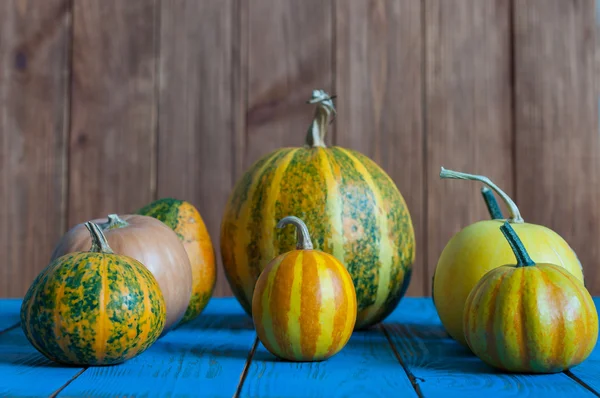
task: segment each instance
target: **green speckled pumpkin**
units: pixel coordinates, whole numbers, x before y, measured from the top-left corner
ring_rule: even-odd
[[[289,214],[305,221],[314,240],[315,249],[331,254],[343,263],[351,275],[356,290],[358,309],[356,328],[365,328],[382,320],[394,310],[408,287],[415,255],[415,238],[410,214],[405,202],[393,181],[376,163],[358,152],[338,147],[326,148],[324,138],[331,114],[335,112],[331,98],[322,91],[316,89],[310,102],[317,105],[316,113],[303,148],[285,148],[274,151],[256,162],[237,183],[227,203],[221,227],[221,251],[226,276],[234,294],[245,310],[250,314],[254,287],[261,272],[273,258],[294,248],[296,241],[293,231],[275,229],[276,222]]]
[[[89,222],[86,225],[92,237],[92,246],[89,252],[73,252],[55,259],[40,273],[27,292],[21,307],[21,325],[27,338],[34,347],[49,359],[62,364],[81,366],[117,364],[138,355],[154,343],[161,334],[166,320],[166,305],[157,281],[145,267],[135,259],[113,253],[104,236],[96,224]]]

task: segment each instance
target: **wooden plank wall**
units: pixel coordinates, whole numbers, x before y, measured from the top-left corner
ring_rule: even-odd
[[[72,225],[110,212],[129,213],[155,198],[174,195],[190,201],[201,210],[218,250],[219,221],[230,189],[246,168],[263,154],[281,146],[300,145],[314,110],[304,103],[315,87],[337,94],[338,117],[326,142],[359,150],[376,160],[394,179],[409,205],[417,236],[418,255],[409,295],[430,295],[430,281],[438,257],[448,239],[463,226],[487,216],[477,185],[438,180],[440,166],[488,175],[514,197],[527,221],[546,225],[560,233],[574,247],[584,265],[587,283],[593,294],[600,294],[599,246],[600,222],[600,153],[598,133],[597,35],[594,0],[302,0],[95,0],[28,2],[9,0],[0,2],[0,297],[22,296],[37,273],[44,267],[57,239]],[[219,264],[217,296],[231,294]]]

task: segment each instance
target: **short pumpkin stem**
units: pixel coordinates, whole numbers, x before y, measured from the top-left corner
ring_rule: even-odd
[[[487,177],[478,175],[470,174],[448,170],[441,166],[440,177],[443,179],[452,179],[473,180],[481,182],[485,184],[500,196],[509,209],[510,217],[508,221],[512,223],[523,223],[524,221],[520,214],[520,212],[513,200]]]
[[[313,246],[308,229],[306,225],[302,220],[297,217],[293,216],[287,216],[280,220],[277,225],[277,228],[283,228],[290,224],[295,226],[297,231],[297,243],[296,248],[299,250],[312,250]]]
[[[531,266],[535,265],[534,261],[531,258],[525,248],[522,242],[514,230],[508,222],[506,222],[499,228],[507,240],[511,247],[517,259],[517,263],[516,267]]]
[[[110,247],[102,231],[98,225],[92,222],[86,222],[85,225],[89,232],[90,232],[92,243],[91,249],[88,251],[96,253],[102,253],[113,254],[114,252]]]
[[[492,219],[504,219],[504,217],[492,190],[484,186],[481,190],[482,195],[486,204],[489,213]]]
[[[307,103],[313,104],[317,105],[314,118],[309,128],[305,142],[305,146],[310,148],[319,147],[326,147],[325,142],[325,137],[330,119],[331,114],[335,115],[336,111],[332,100],[336,96],[329,96],[324,90],[313,90],[312,98]]]
[[[98,224],[100,228],[104,231],[104,230],[108,230],[125,227],[129,225],[128,221],[123,220],[116,214],[110,214],[106,217],[108,218],[108,222]]]

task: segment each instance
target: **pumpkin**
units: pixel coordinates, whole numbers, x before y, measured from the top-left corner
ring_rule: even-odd
[[[511,249],[499,229],[505,220],[482,220],[465,227],[451,238],[443,250],[438,260],[434,275],[433,294],[435,298],[434,303],[441,322],[450,336],[466,346],[462,318],[465,303],[468,295],[479,280],[490,270],[509,263],[514,257]],[[497,193],[507,206],[510,213],[508,220],[524,242],[534,260],[540,263],[558,264],[570,272],[579,280],[583,282],[582,267],[575,253],[561,236],[547,227],[524,222],[516,205],[509,196],[486,177],[447,170],[442,167],[439,177],[480,181]]]
[[[343,263],[352,277],[356,290],[358,306],[357,328],[365,328],[382,320],[394,310],[409,285],[415,254],[415,238],[411,218],[403,197],[390,177],[370,159],[355,151],[338,147],[327,148],[324,139],[330,116],[335,110],[331,98],[322,90],[315,90],[309,102],[316,105],[316,112],[303,148],[283,148],[266,155],[255,163],[236,184],[228,200],[221,225],[221,251],[225,274],[234,294],[247,313],[251,314],[251,302],[256,281],[270,260],[294,248],[294,237],[274,228],[278,220],[289,214],[301,218],[318,238],[314,243],[316,249],[331,254]]]
[[[134,258],[143,264],[156,278],[164,296],[167,310],[166,323],[163,332],[163,336],[181,320],[185,313],[190,300],[192,287],[192,277],[190,263],[185,250],[175,233],[163,223],[154,218],[140,215],[124,215],[120,217],[115,214],[110,214],[107,219],[97,219],[91,221],[100,227],[114,252]],[[92,242],[83,223],[74,227],[63,236],[57,245],[52,255],[52,260],[71,252],[85,251]]]
[[[252,313],[256,331],[261,342],[271,353],[283,359],[294,361],[318,361],[326,359],[338,353],[347,343],[355,325],[357,308],[356,295],[351,277],[341,262],[331,255],[314,249],[307,227],[299,218],[289,216],[282,219],[276,227],[281,228],[289,224],[294,225],[297,229],[297,248],[278,256],[270,262],[260,276],[253,294]]]
[[[27,339],[38,351],[51,360],[63,364],[81,366],[117,364],[134,357],[150,347],[159,337],[166,321],[166,306],[162,293],[154,276],[138,261],[126,256],[114,254],[100,230],[95,224],[89,222],[84,224],[91,235],[91,250],[83,252],[73,252],[55,259],[37,276],[25,295],[20,312],[21,326]]]
[[[185,314],[181,322],[186,322],[196,317],[204,310],[212,295],[216,280],[216,269],[214,248],[203,219],[195,207],[190,202],[169,198],[164,198],[153,202],[136,212],[142,215],[153,217],[163,222],[175,232],[183,244],[190,262],[192,273],[192,294]]]
[[[534,263],[511,225],[506,222],[500,228],[517,258],[517,264],[498,267],[485,274],[470,293],[466,301],[463,317],[466,342],[473,352],[486,363],[504,371],[534,373],[551,373],[564,371],[584,361],[592,351],[598,338],[598,316],[592,297],[581,282],[563,267],[547,263]]]

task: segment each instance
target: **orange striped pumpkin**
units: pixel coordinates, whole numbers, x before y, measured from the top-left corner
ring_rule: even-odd
[[[518,260],[516,265],[507,265],[491,270],[481,279],[468,296],[463,315],[465,338],[472,351],[485,362],[492,366],[507,371],[533,373],[551,373],[563,371],[579,364],[589,356],[595,346],[598,335],[598,316],[592,297],[581,282],[564,268],[551,264],[542,263],[536,264],[532,261],[519,238],[508,222],[501,229]]]
[[[296,225],[298,238],[297,249],[280,255],[269,263],[259,277],[253,296],[252,305],[252,314],[258,337],[265,347],[273,354],[281,358],[293,361],[318,361],[326,359],[338,353],[347,343],[352,333],[356,321],[357,307],[356,295],[350,275],[341,263],[332,255],[313,249],[307,227],[301,220],[295,217],[285,217],[277,224],[278,229],[290,224]]]

